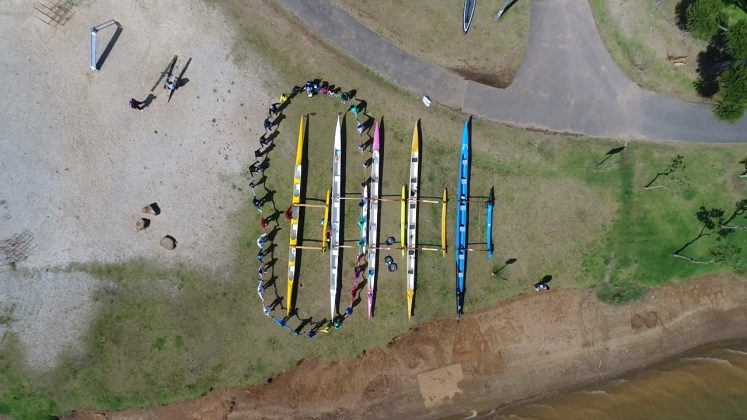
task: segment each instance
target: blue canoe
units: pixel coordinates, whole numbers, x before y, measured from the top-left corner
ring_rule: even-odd
[[[465,122],[464,126],[460,156],[459,177],[456,227],[456,315],[458,321],[463,311],[466,279],[467,257],[469,201],[470,158],[471,124],[471,118]]]
[[[475,10],[476,6],[476,0],[465,0],[464,4],[463,19],[463,30],[466,35],[471,25]]]

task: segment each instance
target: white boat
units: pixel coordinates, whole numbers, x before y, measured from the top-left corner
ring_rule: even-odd
[[[379,210],[379,200],[380,184],[379,175],[381,163],[380,158],[380,122],[376,121],[374,129],[374,137],[372,151],[369,215],[368,222],[368,255],[367,259],[368,267],[367,275],[368,295],[368,317],[372,318],[374,314],[376,293],[377,261]]]
[[[407,219],[407,297],[408,319],[410,319],[413,313],[413,303],[415,292],[417,245],[417,221],[419,190],[419,129],[420,121],[418,120],[414,129],[412,141],[410,166],[409,189]]]
[[[339,114],[338,116],[334,144],[333,168],[332,191],[332,197],[330,217],[330,288],[331,310],[331,320],[335,319],[337,312],[337,295],[339,276],[339,247],[341,208],[341,172],[342,168],[341,125]]]
[[[359,240],[359,255],[365,255],[367,248],[368,232],[369,200],[369,194],[368,185],[364,185],[362,189],[360,207],[361,213],[358,224],[360,229]]]

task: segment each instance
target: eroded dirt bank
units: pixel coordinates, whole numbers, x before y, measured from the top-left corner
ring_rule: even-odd
[[[356,360],[332,365],[311,360],[304,361],[297,368],[276,377],[270,383],[241,390],[215,391],[198,400],[173,406],[116,413],[73,413],[68,419],[131,419],[356,418],[437,418],[481,409],[579,386],[619,375],[627,371],[643,367],[702,344],[747,336],[747,282],[736,277],[722,276],[694,280],[682,285],[667,287],[647,293],[640,303],[623,306],[612,306],[599,302],[591,290],[564,290],[522,296],[478,312],[467,314],[460,323],[444,320],[423,325],[385,348],[371,351]]]

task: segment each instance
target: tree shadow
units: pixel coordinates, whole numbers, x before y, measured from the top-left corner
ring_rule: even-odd
[[[698,54],[697,71],[699,75],[699,79],[695,82],[695,87],[698,94],[709,99],[718,92],[719,88],[718,77],[728,61],[728,56],[723,52],[724,48],[724,39],[722,35],[718,35],[711,41],[706,49]]]
[[[626,147],[627,146],[622,146],[614,148],[613,148],[606,152],[606,157],[596,165],[600,166],[613,156],[623,151]]]

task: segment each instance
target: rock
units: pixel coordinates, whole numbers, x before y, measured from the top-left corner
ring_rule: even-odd
[[[162,247],[168,250],[173,250],[176,248],[177,244],[178,243],[174,237],[170,235],[166,235],[161,239],[160,244]]]
[[[150,219],[146,218],[142,218],[136,222],[136,229],[137,231],[141,231],[149,227],[150,223],[151,223]]]

